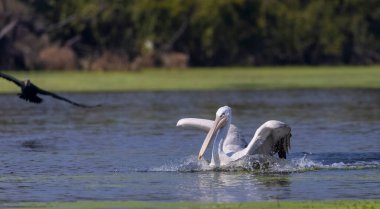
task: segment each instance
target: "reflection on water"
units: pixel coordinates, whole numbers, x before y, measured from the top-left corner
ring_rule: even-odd
[[[201,193],[201,201],[208,202],[223,202],[236,201],[236,198],[244,199],[253,201],[260,200],[267,200],[272,198],[268,194],[270,193],[264,193],[261,191],[268,190],[276,190],[277,194],[281,194],[282,196],[286,196],[287,191],[290,184],[288,176],[284,175],[276,176],[266,175],[265,177],[258,175],[254,175],[246,173],[226,172],[212,172],[198,175],[199,181],[199,189]]]
[[[380,195],[380,140],[380,92],[373,90],[344,90],[296,91],[160,92],[144,93],[70,94],[70,99],[92,103],[103,103],[103,107],[96,109],[77,108],[61,102],[48,99],[41,105],[28,104],[11,95],[0,95],[0,156],[0,202],[29,201],[119,200],[168,201],[238,201],[320,199],[377,199]],[[215,170],[209,167],[206,160],[199,161],[195,158],[205,136],[202,132],[175,128],[177,120],[184,117],[214,118],[217,108],[224,105],[231,105],[234,115],[233,122],[242,130],[246,139],[251,139],[256,129],[267,120],[276,119],[286,122],[292,127],[292,147],[288,160],[268,159],[263,160],[254,155],[223,169]],[[206,152],[205,159],[210,159],[210,153]]]

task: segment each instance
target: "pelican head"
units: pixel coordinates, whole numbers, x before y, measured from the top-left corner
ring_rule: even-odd
[[[216,113],[216,117],[211,128],[208,133],[203,143],[200,151],[198,156],[198,160],[202,158],[209,145],[213,139],[214,139],[221,129],[226,128],[227,132],[230,124],[231,124],[232,116],[232,112],[231,108],[227,106],[223,106],[218,109]]]

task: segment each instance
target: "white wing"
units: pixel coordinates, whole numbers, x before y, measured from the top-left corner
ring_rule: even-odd
[[[247,154],[251,155],[255,154],[275,155],[277,152],[280,158],[286,158],[286,154],[287,154],[290,148],[291,128],[286,124],[280,121],[270,120],[265,123],[258,128],[252,140],[248,145],[246,149]]]
[[[191,128],[201,130],[207,132],[210,130],[214,122],[215,121],[205,119],[191,118],[183,118],[178,121],[176,126],[178,127]]]
[[[247,146],[247,144],[243,137],[241,137],[238,129],[235,125],[231,124],[226,138],[224,142],[223,147],[225,153],[235,152],[239,151],[243,149]],[[184,119],[180,119],[177,123],[177,127],[192,128],[200,130],[207,132],[210,130],[214,122],[215,121],[205,119],[193,118],[182,118]]]

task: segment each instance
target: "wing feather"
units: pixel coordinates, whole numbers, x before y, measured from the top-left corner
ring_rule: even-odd
[[[213,125],[214,121],[205,119],[193,118],[183,118],[178,121],[176,126],[178,127],[191,128],[201,130],[207,132],[210,130]],[[243,148],[247,145],[246,141],[244,139],[240,134],[239,130],[235,125],[231,124],[229,129],[228,131],[228,135],[224,145],[226,149],[230,150],[230,148],[227,147],[232,147],[231,149],[235,149],[237,148],[235,147]]]
[[[200,130],[208,132],[211,128],[214,122],[214,121],[206,119],[192,118],[183,118],[178,121],[176,126],[179,127],[187,128],[191,128]],[[238,129],[235,125],[231,124],[230,126],[230,130],[233,130],[234,132],[238,133]]]
[[[201,130],[207,132],[210,130],[214,122],[215,121],[205,119],[193,118],[183,118],[178,121],[176,126],[179,127],[187,128],[191,128]]]
[[[44,95],[48,95],[56,99],[64,101],[79,107],[87,108],[92,107],[96,107],[94,106],[90,106],[78,103],[61,96],[52,92],[47,91],[37,87],[36,85],[37,90],[38,88],[38,93]]]
[[[246,153],[251,155],[252,154],[257,154],[272,155],[278,153],[280,158],[286,158],[286,154],[289,152],[290,146],[291,128],[286,124],[280,121],[270,120],[265,123],[258,128],[253,138],[247,147]]]
[[[22,82],[15,78],[9,75],[5,74],[1,72],[0,73],[0,77],[1,77],[16,84],[17,86],[21,87],[23,86]]]

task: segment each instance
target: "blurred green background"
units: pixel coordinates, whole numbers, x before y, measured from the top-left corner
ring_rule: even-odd
[[[94,70],[125,70],[134,71],[149,67],[184,68],[191,66],[236,66],[289,65],[361,65],[376,64],[380,62],[380,0],[264,0],[125,0],[0,0],[0,70],[35,70],[46,69],[50,70],[71,69]]]

